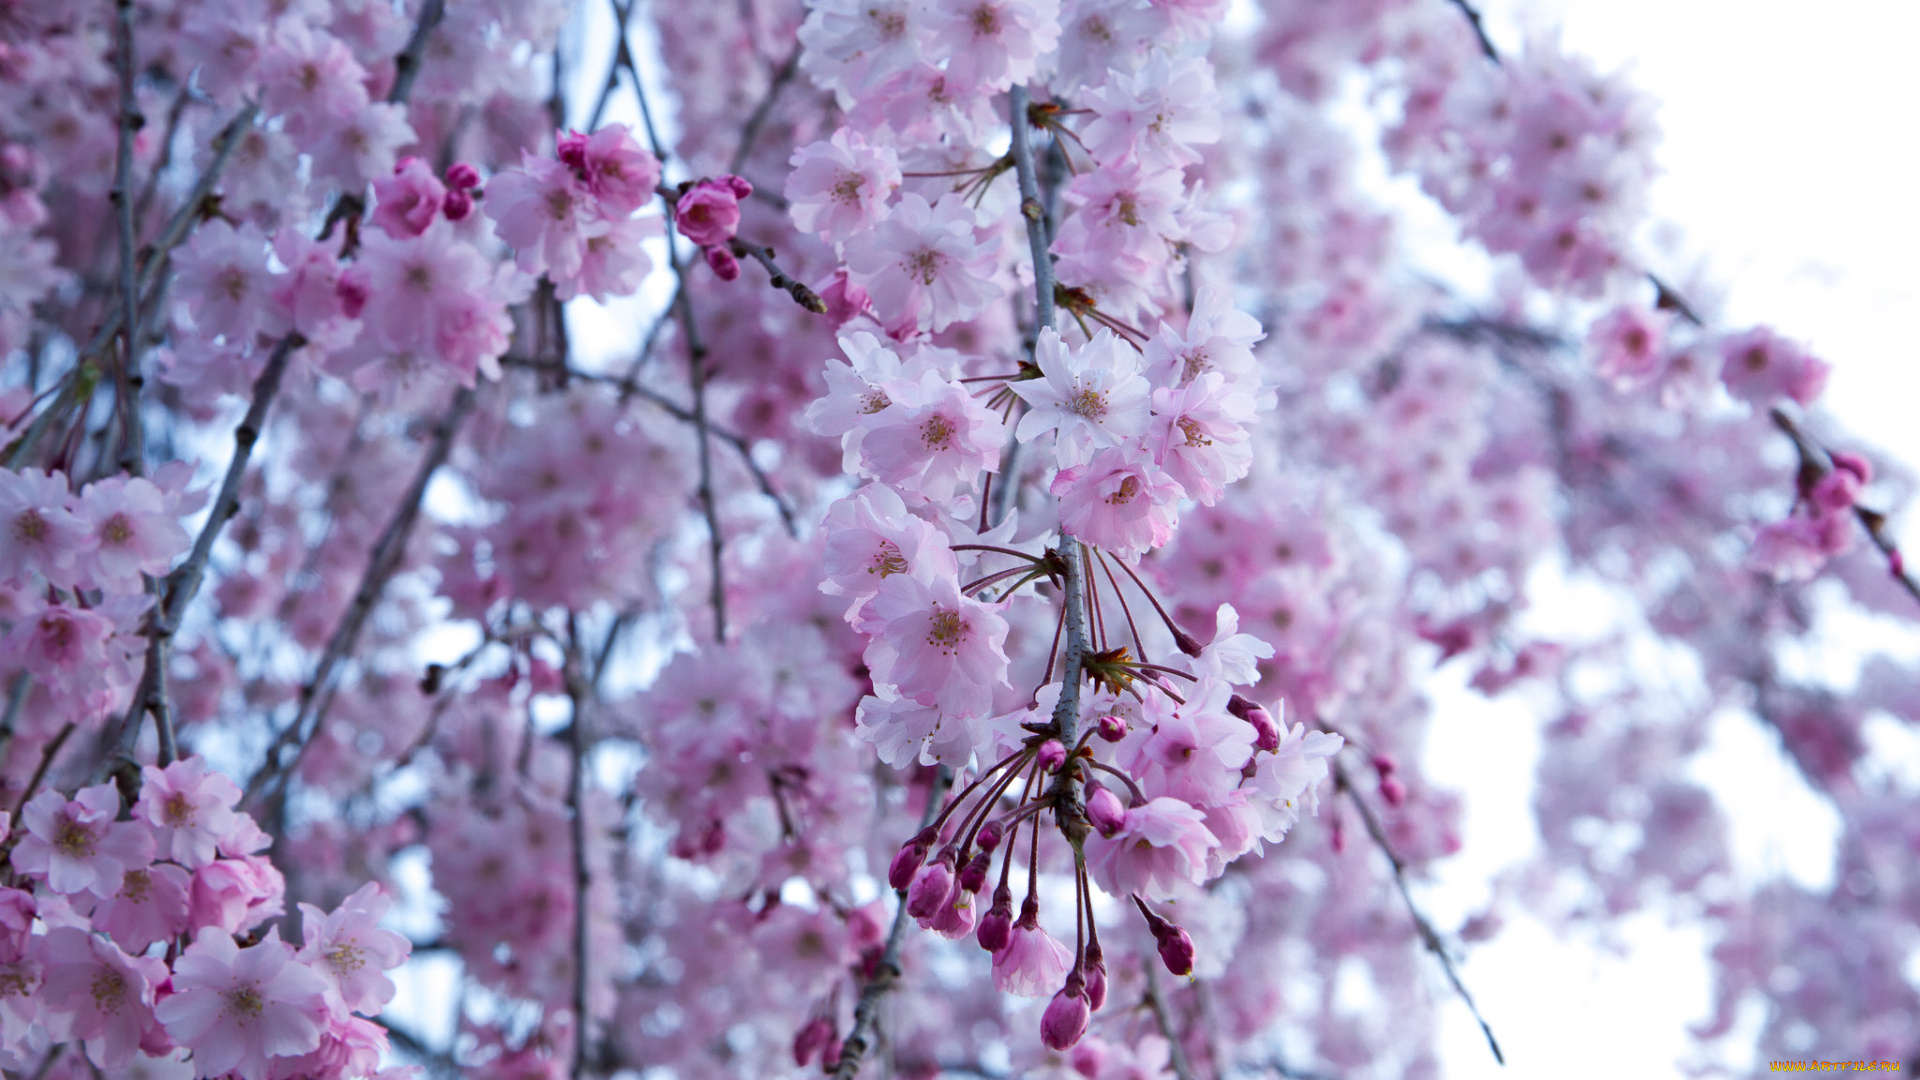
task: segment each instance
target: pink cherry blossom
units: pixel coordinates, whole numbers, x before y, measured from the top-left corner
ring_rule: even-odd
[[[155,1013],[173,1041],[192,1049],[195,1077],[213,1077],[232,1072],[247,1080],[268,1080],[272,1059],[302,1055],[316,1050],[329,1023],[323,979],[294,958],[293,951],[272,928],[262,941],[242,949],[226,931],[207,926],[173,966],[173,994],[158,1004]]]
[[[817,233],[830,242],[840,243],[887,217],[889,201],[902,182],[895,152],[891,147],[870,145],[858,131],[841,127],[827,140],[816,142],[794,152],[785,192],[794,224],[803,230]]]
[[[1041,330],[1033,353],[1043,378],[1008,383],[1010,389],[1030,406],[1015,431],[1020,441],[1028,441],[1049,430],[1056,432],[1056,457],[1066,467],[1086,464],[1095,451],[1119,446],[1123,441],[1147,432],[1151,386],[1139,372],[1138,353],[1122,344],[1112,332],[1103,328],[1080,350],[1070,349],[1052,329]]]
[[[417,157],[406,157],[398,163],[392,176],[376,179],[373,184],[376,201],[372,222],[394,236],[418,236],[430,225],[439,213],[447,191],[428,163]]]
[[[1143,452],[1119,447],[1098,451],[1087,464],[1059,471],[1050,488],[1059,499],[1062,529],[1081,540],[1120,554],[1140,554],[1164,544],[1171,538],[1183,492],[1178,484],[1155,468]]]
[[[701,180],[682,195],[675,204],[674,221],[677,228],[688,240],[703,247],[710,247],[723,244],[734,236],[740,221],[738,197],[730,184],[723,179]]]
[[[48,1006],[65,1014],[65,1038],[86,1041],[89,1058],[102,1069],[121,1069],[130,1063],[146,1041],[149,1029],[154,1023],[155,990],[169,978],[166,964],[158,958],[131,957],[110,940],[70,927],[56,927],[48,931],[45,981],[41,991]]]
[[[110,783],[82,789],[71,802],[55,791],[42,791],[22,809],[21,822],[26,831],[12,853],[14,869],[45,882],[55,893],[66,895],[88,892],[104,900],[120,891],[126,871],[145,868],[153,859],[153,836],[143,824],[114,820],[121,806],[119,795]]]
[[[150,824],[162,857],[169,858],[190,870],[208,865],[216,858],[218,847],[236,827],[234,807],[240,797],[240,789],[222,773],[207,771],[204,759],[189,756],[164,768],[145,767],[140,799],[133,809],[134,815]]]
[[[1087,838],[1088,867],[1102,888],[1118,898],[1137,894],[1149,900],[1173,899],[1183,885],[1199,885],[1206,880],[1209,853],[1220,844],[1206,827],[1204,813],[1177,798],[1162,796],[1127,811],[1125,825],[1110,838],[1097,835]]]
[[[847,263],[852,280],[868,292],[877,313],[888,325],[939,331],[975,315],[1004,292],[992,279],[997,237],[990,235],[984,240],[978,235],[974,212],[959,196],[948,194],[932,205],[916,193],[907,192],[887,219],[847,243]]]

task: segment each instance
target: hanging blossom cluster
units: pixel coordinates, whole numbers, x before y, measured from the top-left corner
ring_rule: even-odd
[[[43,790],[27,801],[5,837],[9,885],[0,889],[0,1060],[20,1071],[61,1041],[81,1044],[93,1068],[186,1078],[232,1074],[251,1080],[298,1077],[358,1077],[378,1074],[388,1047],[385,1029],[370,1021],[396,994],[386,972],[405,962],[408,940],[378,925],[392,901],[377,884],[366,884],[329,913],[302,903],[304,944],[285,942],[271,920],[284,913],[285,881],[262,852],[271,842],[251,817],[235,808],[241,793],[232,781],[193,758],[143,770],[129,816],[114,783],[83,787],[71,797]]]
[[[1520,913],[1577,934],[1641,912],[1691,912],[1713,947],[1715,1013],[1694,1034],[1710,1060],[1761,1015],[1761,1058],[1896,1058],[1917,1041],[1912,785],[1881,764],[1920,714],[1911,660],[1876,652],[1844,686],[1799,663],[1837,606],[1913,623],[1920,594],[1889,528],[1913,481],[1819,414],[1828,363],[1775,328],[1720,325],[1712,284],[1676,276],[1637,248],[1656,130],[1647,98],[1543,37],[1503,53],[1462,3],[1169,0],[762,0],[679,7],[496,0],[137,0],[125,5],[11,5],[0,24],[0,862],[0,1067],[34,1077],[593,1076],[1000,1075],[1087,1080],[1250,1073],[1435,1076],[1475,948]],[[1542,748],[1531,808],[1541,843],[1457,925],[1422,911],[1415,882],[1470,841],[1460,797],[1426,771],[1426,746],[1467,735],[1433,709],[1436,680],[1526,708]],[[1762,726],[1842,826],[1831,886],[1750,879],[1724,808],[1694,768],[1718,723],[1743,714]],[[1497,301],[1422,274],[1364,177],[1372,156],[1416,180],[1496,267]],[[1560,580],[1605,591],[1622,617],[1566,630]],[[1343,120],[1356,85],[1383,113],[1365,134]]]

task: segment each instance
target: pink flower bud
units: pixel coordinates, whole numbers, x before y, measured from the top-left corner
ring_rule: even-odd
[[[1081,1040],[1088,1025],[1091,1011],[1085,995],[1085,981],[1079,970],[1069,973],[1065,986],[1054,997],[1044,1012],[1041,1024],[1041,1039],[1047,1047],[1056,1051],[1068,1050]]]
[[[1272,752],[1278,749],[1283,735],[1279,726],[1265,709],[1256,703],[1236,693],[1230,698],[1228,711],[1248,722],[1255,732],[1255,746],[1257,750]]]
[[[849,279],[846,271],[843,267],[815,290],[827,307],[827,314],[836,325],[845,323],[868,309],[870,302],[870,297],[866,290]]]
[[[816,1016],[802,1026],[796,1034],[793,1046],[794,1057],[797,1065],[803,1066],[833,1038],[835,1034],[832,1023],[828,1018]]]
[[[955,856],[953,849],[949,847],[913,881],[908,893],[907,912],[911,917],[924,922],[936,916],[952,891]]]
[[[1392,776],[1398,767],[1393,759],[1385,755],[1374,755],[1371,761],[1373,767],[1382,779]]]
[[[897,890],[908,888],[912,883],[934,839],[923,830],[900,849],[890,864],[888,878],[890,886]]]
[[[1004,834],[1004,828],[998,820],[984,825],[977,835],[976,841],[983,852],[991,852],[996,850]]]
[[[1853,474],[1859,484],[1864,485],[1871,482],[1873,475],[1873,470],[1870,463],[1862,457],[1842,451],[1831,451],[1830,455],[1835,469]]]
[[[1011,937],[1012,919],[1010,891],[1003,886],[994,893],[993,903],[987,914],[979,921],[976,932],[976,938],[981,947],[990,952],[998,952],[1006,947]]]
[[[1380,791],[1383,799],[1392,807],[1399,808],[1406,800],[1406,790],[1400,782],[1391,778],[1381,780]]]
[[[472,193],[463,189],[455,189],[449,191],[444,198],[441,209],[448,221],[460,221],[471,213],[474,204]]]
[[[1125,720],[1116,715],[1106,714],[1099,717],[1096,721],[1096,730],[1099,737],[1108,742],[1119,742],[1126,736],[1128,728]]]
[[[830,1075],[837,1070],[842,1054],[842,1041],[836,1034],[829,1038],[823,1047],[821,1054],[821,1070],[823,1074]]]
[[[1064,746],[1057,740],[1048,740],[1039,749],[1036,759],[1041,769],[1046,772],[1056,772],[1066,760],[1067,754]]]
[[[1195,949],[1190,937],[1184,929],[1168,923],[1168,929],[1163,933],[1156,934],[1158,952],[1168,971],[1175,976],[1185,976],[1191,973],[1195,957]]]
[[[1086,973],[1087,977],[1087,999],[1091,1011],[1097,1011],[1104,1006],[1107,994],[1107,975],[1103,953],[1096,941],[1088,948]]]
[[[1177,627],[1172,627],[1177,647],[1184,653],[1192,658],[1202,656],[1203,648],[1197,640],[1185,631]]]
[[[961,872],[959,880],[961,889],[970,894],[978,894],[983,888],[990,868],[991,856],[988,851],[980,851],[971,858]]]
[[[1104,1043],[1097,1039],[1074,1047],[1069,1059],[1071,1067],[1087,1080],[1094,1080],[1103,1070],[1107,1057],[1107,1050]]]
[[[1087,801],[1087,812],[1089,820],[1102,835],[1110,837],[1125,827],[1126,809],[1118,797],[1107,787],[1097,787]]]
[[[584,171],[586,167],[586,154],[588,143],[588,137],[578,132],[556,133],[556,158],[575,169]]]
[[[364,273],[358,265],[342,273],[335,286],[336,295],[342,306],[343,313],[349,318],[359,317],[369,297],[369,293]]]
[[[713,246],[704,249],[706,261],[715,274],[723,281],[733,281],[739,277],[740,271],[737,259],[725,247]]]
[[[738,199],[745,199],[751,196],[754,190],[753,185],[742,177],[732,174],[724,174],[715,178],[716,183],[724,184],[734,195]]]
[[[463,191],[478,187],[480,182],[480,174],[474,166],[463,161],[450,166],[446,172],[446,182],[450,188]]]

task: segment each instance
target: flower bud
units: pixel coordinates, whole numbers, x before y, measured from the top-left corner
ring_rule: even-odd
[[[753,185],[744,178],[733,174],[724,174],[715,178],[716,182],[725,185],[734,195],[738,199],[744,199],[750,197],[754,190]]]
[[[889,885],[896,890],[908,888],[912,883],[933,840],[923,832],[913,838],[900,849],[890,864],[888,876]]]
[[[1036,759],[1041,769],[1046,772],[1056,772],[1066,760],[1067,754],[1064,746],[1057,740],[1048,740],[1039,749]]]
[[[1065,986],[1054,997],[1044,1012],[1041,1023],[1041,1038],[1047,1047],[1056,1051],[1066,1051],[1078,1043],[1085,1033],[1090,1017],[1090,1009],[1085,996],[1084,979],[1079,971],[1069,972]]]
[[[1124,719],[1116,715],[1110,714],[1104,714],[1096,720],[1096,730],[1100,738],[1109,742],[1119,742],[1126,736],[1128,727]]]
[[[723,281],[732,281],[738,278],[740,273],[738,261],[728,249],[718,246],[711,246],[704,249],[706,261],[715,274]]]
[[[452,189],[443,197],[442,212],[449,221],[460,221],[471,213],[473,206],[473,197],[469,191],[462,189]]]
[[[456,190],[468,190],[478,187],[480,182],[480,175],[473,165],[463,162],[458,162],[449,167],[446,172],[446,180],[449,187]]]
[[[1094,1080],[1103,1070],[1107,1057],[1107,1048],[1101,1040],[1096,1039],[1075,1047],[1069,1059],[1071,1067],[1087,1080]]]
[[[842,1054],[842,1040],[835,1034],[824,1044],[821,1054],[821,1070],[823,1074],[830,1075],[837,1071]]]
[[[907,911],[910,916],[923,922],[933,918],[952,891],[953,879],[952,867],[955,860],[953,849],[949,847],[913,881],[908,891]]]
[[[1370,761],[1379,776],[1384,779],[1393,775],[1397,769],[1397,765],[1392,758],[1383,754],[1375,754]]]
[[[1004,828],[1000,822],[995,821],[988,823],[980,829],[975,840],[983,852],[991,852],[996,850],[1004,835]]]
[[[981,851],[971,858],[961,872],[959,880],[961,889],[968,894],[977,894],[983,889],[990,868],[991,856],[987,851]]]
[[[1117,796],[1107,787],[1097,787],[1087,800],[1086,808],[1088,819],[1103,836],[1111,837],[1125,826],[1126,809]]]
[[[816,1016],[800,1028],[794,1039],[793,1049],[796,1065],[805,1066],[817,1051],[822,1050],[835,1035],[832,1023],[826,1016]]]
[[[1399,808],[1406,800],[1406,790],[1400,782],[1391,778],[1381,780],[1379,788],[1382,798],[1392,807]]]
[[[994,894],[993,903],[989,911],[978,923],[976,938],[981,947],[990,952],[998,952],[1006,947],[1011,937],[1012,921],[1010,892],[1003,887]]]
[[[1178,627],[1172,627],[1176,644],[1183,653],[1191,657],[1200,657],[1204,649],[1194,637]]]
[[[1185,976],[1191,973],[1195,958],[1195,949],[1190,937],[1184,929],[1176,925],[1168,924],[1165,933],[1156,933],[1158,952],[1168,971],[1175,976]]]
[[[1086,969],[1087,979],[1087,999],[1091,1011],[1097,1011],[1103,1007],[1107,994],[1107,975],[1103,953],[1096,941],[1088,948]]]

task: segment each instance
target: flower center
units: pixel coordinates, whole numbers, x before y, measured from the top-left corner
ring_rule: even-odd
[[[226,1012],[246,1020],[257,1019],[263,1015],[265,1002],[258,988],[251,986],[245,986],[226,991]]]
[[[922,248],[909,255],[903,264],[903,268],[911,278],[918,280],[923,286],[931,286],[938,277],[942,261],[940,253],[929,248]]]
[[[1067,399],[1067,406],[1070,411],[1088,419],[1097,420],[1103,417],[1107,411],[1106,393],[1095,389],[1088,388],[1077,391]]]
[[[1198,422],[1187,416],[1182,416],[1176,423],[1185,436],[1185,445],[1191,448],[1210,446],[1212,441],[1205,434]]]
[[[130,870],[124,876],[122,889],[120,893],[121,898],[136,903],[144,902],[151,890],[151,876],[148,870]]]
[[[168,826],[176,828],[187,828],[193,826],[195,819],[195,808],[184,792],[174,792],[168,796],[163,807],[163,817]]]
[[[96,853],[96,838],[93,832],[81,823],[69,820],[61,823],[56,830],[54,846],[64,855],[74,858],[90,858]]]
[[[947,448],[951,443],[954,432],[954,426],[946,417],[936,414],[925,421],[922,427],[923,441],[928,448],[937,450]]]
[[[126,987],[124,977],[117,971],[109,969],[99,972],[93,979],[90,990],[96,1008],[103,1013],[117,1014],[124,1003],[126,995]]]
[[[870,574],[877,574],[882,578],[897,573],[904,573],[910,570],[903,554],[892,541],[882,540],[872,559],[872,563],[866,572]]]
[[[1127,504],[1134,500],[1139,493],[1140,483],[1138,477],[1130,475],[1122,480],[1118,488],[1104,500],[1109,504],[1118,506]]]
[[[865,186],[866,178],[863,174],[847,173],[832,187],[832,195],[837,202],[852,205],[859,201],[861,189]]]
[[[359,970],[365,966],[364,952],[354,940],[334,944],[333,948],[326,953],[327,962],[335,971],[343,974]]]
[[[860,397],[860,411],[866,415],[872,415],[890,406],[890,400],[883,390],[876,387],[869,390]]]
[[[45,540],[50,530],[48,524],[37,509],[29,508],[15,519],[14,534],[17,541],[24,543],[37,543]]]
[[[124,545],[134,537],[134,531],[130,519],[123,513],[116,513],[101,526],[100,536],[103,541],[117,545]]]
[[[950,651],[964,639],[969,627],[959,612],[937,607],[929,622],[928,643]]]
[[[980,4],[970,13],[969,20],[977,36],[994,36],[1000,32],[1001,26],[997,9],[989,4]]]

